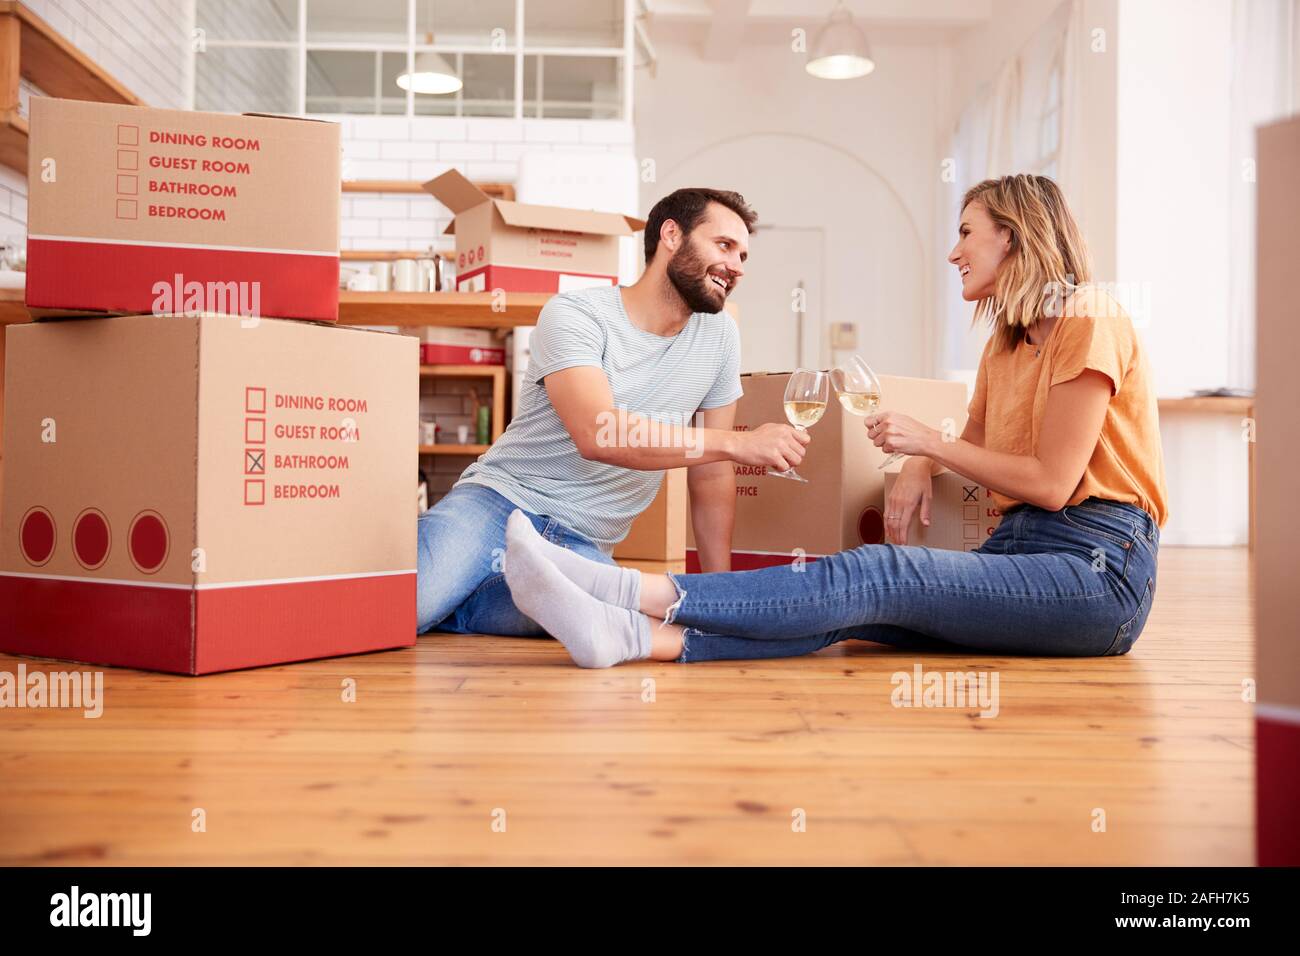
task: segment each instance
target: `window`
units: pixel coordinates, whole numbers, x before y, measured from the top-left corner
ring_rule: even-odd
[[[1062,116],[1062,54],[1059,50],[1048,68],[1042,109],[1038,119],[1037,158],[1033,165],[1036,173],[1054,179],[1059,179],[1058,173]]]
[[[365,0],[196,0],[193,87],[193,108],[220,111],[259,111],[305,114],[418,115],[625,119],[631,99],[631,0]],[[406,90],[410,72],[453,77],[448,92],[426,93]]]

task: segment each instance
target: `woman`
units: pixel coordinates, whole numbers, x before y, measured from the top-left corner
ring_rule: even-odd
[[[1166,520],[1166,493],[1151,372],[1129,318],[1110,297],[1088,286],[1090,267],[1080,232],[1055,183],[1042,176],[1019,175],[981,182],[964,196],[959,239],[948,260],[960,271],[963,295],[994,328],[981,359],[967,424],[958,441],[895,411],[866,418],[868,433],[879,448],[910,455],[886,505],[887,545],[868,545],[809,563],[735,573],[653,575],[595,563],[544,540],[519,512],[509,521],[506,578],[517,606],[564,643],[580,666],[602,667],[630,660],[692,661],[802,655],[849,638],[925,650],[971,650],[996,654],[1084,656],[1126,654],[1142,631],[1154,597],[1159,529]],[[963,552],[903,546],[914,512],[928,525],[933,470],[944,466],[990,488],[1004,517],[979,550]]]

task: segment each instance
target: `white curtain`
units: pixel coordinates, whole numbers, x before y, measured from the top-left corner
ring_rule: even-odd
[[[1294,102],[1295,55],[1294,41],[1299,2],[1295,0],[1233,0],[1230,112],[1229,224],[1230,228],[1228,346],[1229,352],[1228,385],[1253,390],[1255,382],[1255,229],[1256,192],[1254,170],[1255,128],[1294,113],[1300,104]]]

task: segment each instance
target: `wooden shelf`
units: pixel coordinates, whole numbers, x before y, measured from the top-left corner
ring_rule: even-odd
[[[340,291],[339,325],[416,327],[435,326],[506,329],[535,324],[542,307],[553,296],[549,293],[507,293],[504,312],[492,311],[493,297],[492,293],[442,293],[354,292]],[[32,320],[25,305],[25,292],[21,289],[0,289],[0,324],[24,323]]]
[[[419,454],[424,455],[448,455],[455,456],[460,455],[477,457],[487,452],[491,445],[465,444],[438,444],[434,445],[419,445]]]
[[[505,375],[505,368],[501,365],[420,365],[420,375],[430,377],[459,378],[494,378]]]
[[[432,199],[432,195],[425,190],[421,181],[388,180],[343,180],[341,190],[345,193],[400,193],[425,195]],[[515,188],[512,183],[476,182],[474,185],[492,198],[513,201],[515,197]]]
[[[0,325],[24,323],[31,321],[31,317],[25,305],[25,289],[0,289]]]
[[[341,250],[340,255],[341,261],[366,261],[370,262],[385,261],[393,261],[403,259],[427,259],[437,257],[450,261],[454,261],[456,257],[454,252],[446,251],[426,251],[420,252],[405,250]]]
[[[29,127],[26,119],[15,110],[9,110],[0,117],[0,164],[13,169],[26,173],[29,136]]]
[[[504,329],[535,324],[543,306],[554,296],[550,293],[506,293],[503,299],[504,311],[493,311],[494,294],[486,292],[437,292],[425,293],[345,291],[340,291],[339,322],[346,325],[413,326],[439,326]]]
[[[1248,396],[1189,396],[1176,398],[1158,398],[1158,408],[1161,413],[1170,412],[1184,412],[1251,415],[1255,399]]]

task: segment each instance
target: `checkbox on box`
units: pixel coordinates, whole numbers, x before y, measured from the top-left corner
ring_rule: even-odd
[[[966,540],[973,540],[978,538],[979,534],[979,526],[975,523],[967,523],[963,525],[963,538]]]
[[[132,171],[138,170],[138,151],[134,150],[125,150],[119,149],[117,152],[117,170]]]
[[[978,521],[979,517],[979,506],[968,504],[963,506],[963,519],[966,521]]]
[[[138,177],[134,175],[125,175],[119,174],[117,177],[117,193],[120,195],[138,195]]]
[[[133,220],[138,218],[138,205],[136,200],[118,199],[116,203],[116,218]]]
[[[245,474],[266,474],[265,464],[266,449],[245,449]]]
[[[244,485],[244,505],[262,505],[265,501],[265,481],[261,479],[246,479]]]
[[[123,146],[137,146],[139,143],[139,129],[138,125],[123,124],[118,124],[117,129],[117,144]]]
[[[245,411],[251,413],[264,414],[266,410],[266,388],[262,388],[246,387],[246,402]]]
[[[248,444],[265,444],[265,419],[257,418],[247,418],[245,424],[245,442]]]

